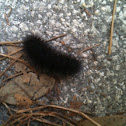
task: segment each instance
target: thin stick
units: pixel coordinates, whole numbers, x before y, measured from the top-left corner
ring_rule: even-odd
[[[10,121],[13,122],[11,121],[14,117],[15,121],[17,117],[18,119],[21,115],[22,117],[22,114],[17,114],[19,115],[14,115],[10,116],[8,120],[1,125],[4,126],[8,126],[6,125],[10,123]]]
[[[60,117],[65,119],[69,121],[69,122],[73,122],[72,123],[77,125],[77,123],[71,119],[68,118],[55,112],[54,111],[55,115],[60,116]]]
[[[114,5],[112,18],[111,31],[110,36],[109,47],[109,51],[108,49],[109,56],[111,53],[111,49],[112,45],[113,33],[114,23],[114,19],[115,15],[116,7],[117,0],[115,0]]]
[[[8,56],[12,55],[21,51],[22,49],[23,51],[23,48],[19,48],[21,49],[18,49],[15,51],[8,54]],[[3,60],[7,58],[8,57],[4,57],[0,58],[0,60]]]
[[[28,126],[30,126],[31,119],[29,119],[27,125]]]
[[[5,14],[7,13],[4,13],[4,16],[8,26],[9,25],[10,25],[8,18],[9,17]]]
[[[91,49],[100,45],[100,44],[100,43],[93,46],[86,48],[80,52],[79,53],[78,55],[80,55],[84,52]]]
[[[26,117],[19,122],[18,125],[18,126],[22,126],[26,124],[27,122],[31,117],[32,116],[26,115]]]
[[[19,47],[23,47],[21,45],[11,44],[6,44],[6,46],[10,46]]]
[[[84,11],[85,11],[87,15],[91,16],[91,15],[85,8]]]
[[[8,14],[8,18],[9,17],[12,11],[12,8],[10,8],[10,10]]]
[[[20,56],[13,61],[10,65],[10,66],[7,67],[2,73],[1,75],[0,73],[0,77],[8,70],[12,67],[17,60],[23,56],[23,54],[20,55]]]
[[[45,41],[48,42],[54,40],[58,38],[66,36],[68,34],[61,34],[61,35],[54,37],[53,37],[50,39]]]
[[[0,87],[1,88],[5,83],[4,82],[18,76],[23,75],[23,73],[21,72],[16,74],[15,74],[8,77],[8,75],[6,79],[2,80]],[[32,71],[28,71],[27,73],[31,72]]]
[[[18,113],[27,112],[28,111],[41,109],[49,107],[53,108],[62,109],[64,110],[73,112],[79,114],[84,117],[97,126],[102,126],[96,122],[92,119],[82,112],[78,111],[74,109],[62,107],[63,106],[50,105],[46,105],[44,106],[37,107],[35,108],[31,108],[23,110],[20,110],[16,112]]]
[[[52,126],[62,126],[54,123],[52,123],[44,119],[34,118],[36,117],[30,117],[33,119],[40,122],[48,124]]]
[[[19,44],[24,42],[22,41],[7,41],[5,42],[0,42],[0,45],[13,44]],[[58,38],[66,36],[66,34],[61,34],[61,35],[54,37],[53,37],[50,39],[45,41],[48,42],[54,40]]]
[[[75,126],[66,120],[65,119],[67,118],[64,119],[57,114],[53,113],[48,116],[51,116],[56,117],[57,118],[70,125],[71,126]],[[57,115],[58,115],[58,116],[57,117]]]
[[[8,105],[4,102],[1,103],[8,109],[8,110],[10,114],[11,116],[12,114],[12,113]]]
[[[36,73],[37,73],[33,67],[25,62],[24,60],[18,59],[17,60],[18,62],[22,63],[28,67]],[[13,60],[16,60],[14,57],[10,56],[9,56],[5,54],[0,53],[0,57],[1,56],[7,57]]]
[[[24,74],[21,72],[16,74],[15,74],[11,76],[10,76],[2,81],[1,83],[2,83],[8,80],[18,76]],[[1,86],[0,85],[0,87],[1,87]]]
[[[16,119],[16,117],[14,121],[10,121],[12,122],[9,124],[13,125],[15,125],[13,124],[23,119],[24,118],[25,120],[26,116],[27,115],[20,115],[22,116]]]
[[[24,74],[21,72],[16,74],[15,74],[11,76],[10,76],[2,81],[3,82],[7,81],[8,80],[18,76]]]
[[[17,44],[18,43],[19,44],[23,42],[21,41],[7,41],[5,42],[0,42],[0,45],[11,44]]]
[[[42,117],[45,117],[45,116],[51,116],[51,117],[55,117],[69,124],[69,125],[74,126],[74,125],[67,121],[68,120],[71,121],[72,123],[75,123],[75,122],[73,122],[72,120],[68,119],[65,117],[55,112],[42,112],[42,113],[31,113],[30,115],[32,116],[39,116],[42,115]],[[28,116],[29,114],[26,115]],[[63,119],[64,117],[65,119]],[[67,120],[65,120],[66,118]],[[77,124],[77,123],[76,124]]]

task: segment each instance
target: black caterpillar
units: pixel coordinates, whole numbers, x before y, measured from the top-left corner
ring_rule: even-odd
[[[62,77],[71,76],[75,74],[80,71],[81,65],[81,63],[75,56],[66,54],[66,53],[61,52],[55,49],[46,42],[39,37],[40,36],[34,35],[29,35],[24,38],[23,45],[24,51],[27,57],[30,64],[35,67],[36,70],[41,73],[44,73],[50,76],[57,77]]]

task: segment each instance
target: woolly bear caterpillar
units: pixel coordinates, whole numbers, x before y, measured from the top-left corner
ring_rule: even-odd
[[[30,64],[36,68],[36,70],[40,72],[40,73],[44,73],[50,76],[57,77],[62,77],[71,76],[75,74],[80,71],[81,65],[81,63],[75,56],[66,54],[55,49],[46,42],[39,37],[40,36],[34,35],[29,35],[24,38],[23,45],[24,51],[27,57]]]

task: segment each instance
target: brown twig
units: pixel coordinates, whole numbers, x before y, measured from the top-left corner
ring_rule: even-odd
[[[108,49],[109,56],[111,53],[111,49],[112,45],[113,33],[114,23],[114,19],[115,15],[116,7],[117,0],[115,0],[114,5],[112,18],[111,31],[110,36],[109,47],[109,51]]]
[[[0,77],[3,75],[5,75],[3,74],[13,66],[15,62],[23,56],[23,54],[22,54],[12,62],[2,73],[1,75],[0,73]]]
[[[40,122],[48,124],[52,126],[62,126],[48,121],[44,119],[34,118],[36,117],[30,117],[33,119]]]
[[[19,44],[23,42],[21,41],[6,41],[4,42],[0,42],[0,45],[13,44]]]
[[[91,16],[91,15],[85,8],[84,11],[85,11],[87,15]]]
[[[53,37],[50,39],[45,41],[48,42],[54,40],[58,38],[66,36],[68,34],[61,34],[61,35],[54,37]]]
[[[6,46],[10,46],[19,47],[23,47],[21,45],[13,44],[6,44]]]
[[[27,122],[31,117],[31,115],[26,114],[25,118],[21,120],[18,124],[18,126],[22,126],[26,124]]]
[[[80,55],[84,52],[91,49],[100,45],[100,44],[100,43],[93,46],[86,48],[77,54]]]
[[[15,74],[11,76],[10,76],[2,81],[2,83],[8,80],[18,76],[24,74],[21,72],[16,74]]]
[[[12,11],[12,8],[10,8],[10,10],[7,16],[9,17]]]
[[[34,68],[23,60],[19,59],[16,60],[21,63],[22,63],[28,67],[36,73],[38,74]],[[15,60],[17,59],[13,57],[5,54],[0,53],[0,57],[1,56],[7,57],[13,60]]]
[[[23,48],[19,48],[21,49],[18,49],[15,51],[8,54],[8,56],[10,56],[19,52],[22,50],[23,50]],[[4,57],[0,58],[0,60],[3,60],[7,58],[8,57]]]
[[[8,17],[9,17],[12,11],[12,8],[10,8],[10,10],[8,14],[4,13],[5,19],[8,25],[10,25]]]
[[[74,109],[62,107],[63,106],[49,105],[44,105],[46,106],[42,106],[34,108],[24,109],[26,110],[21,110],[17,111],[17,113],[21,113],[35,110],[46,108],[50,107],[51,108],[55,108],[64,110],[73,112],[78,114],[84,117],[97,126],[102,126],[96,122],[92,119],[82,112],[78,111]]]
[[[90,121],[97,126],[102,126],[96,122],[89,117],[85,114],[79,111],[74,109],[68,108],[63,107],[54,105],[44,105],[46,106],[42,106],[33,108],[26,109],[24,110],[20,110],[16,111],[16,114],[12,115],[8,120],[3,126],[7,126],[5,125],[8,124],[15,125],[13,124],[18,123],[17,125],[27,124],[27,125],[31,122],[28,120],[34,121],[34,120],[44,123],[54,126],[62,126],[56,123],[52,122],[51,122],[43,118],[44,117],[48,116],[56,118],[67,124],[71,125],[70,126],[79,125],[76,122],[59,114],[57,112],[45,111],[40,110],[41,109],[45,109],[44,110],[47,108],[53,108],[53,110],[55,109],[59,109],[71,112],[73,112],[82,116],[83,117],[84,117]],[[34,113],[34,110],[39,110],[41,111],[40,112],[36,111]]]
[[[11,109],[9,107],[5,102],[2,102],[2,103],[7,109],[10,114],[11,116],[12,114]]]
[[[27,125],[28,126],[30,126],[31,119],[29,119]]]
[[[70,125],[71,126],[75,126],[69,122],[66,120],[65,120],[66,118],[65,117],[60,115],[61,114],[57,114],[56,112],[54,112],[50,115],[55,117]],[[72,122],[71,119],[70,121]],[[65,119],[63,119],[64,117]],[[75,122],[74,121],[74,123],[75,123]],[[76,122],[76,124],[77,124],[77,123]]]
[[[10,117],[7,121],[2,124],[2,126],[9,126],[7,125],[11,123],[9,123],[14,117],[15,121],[17,117],[19,121],[20,116],[21,118],[23,114],[24,115],[25,114],[20,113],[22,114],[14,115],[10,116]]]
[[[67,121],[68,120],[75,124],[77,125],[77,123],[72,121],[73,120],[68,119],[65,117],[55,112],[43,112],[39,113],[32,113],[29,115],[34,116],[42,116],[43,117],[48,116],[55,117],[63,121],[64,122],[65,122],[71,126],[75,126],[74,125]],[[65,120],[66,118],[67,120]],[[63,120],[63,118],[64,118],[64,119]]]
[[[71,119],[68,118],[55,112],[55,115],[57,115],[69,121],[69,122],[73,122],[72,123],[77,125],[77,123]]]
[[[0,45],[13,44],[19,44],[23,42],[21,41],[6,41],[4,42],[0,42]],[[48,42],[56,39],[62,37],[66,36],[66,34],[61,34],[61,35],[54,37],[51,38],[51,39],[44,41],[47,42]]]
[[[26,114],[22,114],[24,115],[19,115],[19,117],[17,119],[14,117],[13,116],[11,117],[16,119],[13,121],[12,120],[10,124],[12,125],[10,126],[15,125],[13,124],[19,121],[24,118],[25,119],[26,118]],[[11,119],[10,118],[10,120],[11,120]]]
[[[5,79],[0,83],[2,83],[13,78],[24,74],[21,72],[18,73],[13,75],[12,75]],[[31,72],[32,71],[28,71],[27,73]],[[0,86],[1,88],[1,84]]]
[[[4,16],[8,26],[9,25],[10,25],[8,18],[9,17],[5,14],[7,13],[4,13]]]

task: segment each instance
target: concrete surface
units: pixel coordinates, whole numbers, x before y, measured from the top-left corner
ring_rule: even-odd
[[[126,0],[118,0],[117,3],[113,37],[112,54],[108,56],[108,50],[110,30],[114,0],[53,0],[12,0],[14,1],[6,0],[0,0],[0,41],[12,41],[21,40],[27,34],[32,32],[41,35],[44,39],[48,39],[54,36],[66,33],[68,34],[65,37],[57,40],[50,43],[57,48],[62,50],[68,53],[68,48],[71,48],[73,54],[77,56],[77,52],[87,47],[100,43],[100,46],[97,47],[83,53],[80,57],[82,61],[83,65],[83,70],[79,74],[72,78],[68,78],[62,81],[63,82],[59,85],[60,93],[60,98],[59,102],[54,96],[51,101],[55,104],[61,105],[68,106],[73,96],[76,96],[78,101],[82,101],[84,103],[81,107],[81,111],[92,113],[97,116],[103,116],[109,114],[114,114],[122,112],[126,112]],[[4,16],[4,13],[8,14],[10,10],[11,7],[12,11],[9,17],[8,17],[10,25],[8,26]],[[5,68],[7,63],[7,61],[0,62],[0,69],[2,72]],[[92,16],[87,15],[80,7],[85,3],[86,9]],[[6,52],[6,47],[0,46],[0,53]],[[48,104],[51,102],[46,97],[41,98]],[[62,39],[65,43],[65,46],[62,46],[61,41]],[[1,118],[2,114],[0,116],[0,120],[4,120]]]

